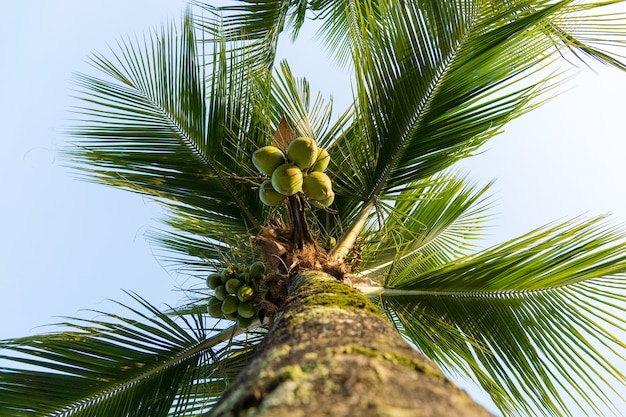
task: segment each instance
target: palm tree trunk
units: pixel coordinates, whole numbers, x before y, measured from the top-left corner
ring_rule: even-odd
[[[325,273],[310,271],[296,276],[290,285],[288,301],[275,317],[268,334],[254,358],[232,384],[218,404],[213,409],[209,416],[300,416],[304,417],[363,416],[492,416],[486,410],[471,400],[467,394],[445,378],[437,366],[406,343],[392,326],[382,318],[374,305],[362,295]]]

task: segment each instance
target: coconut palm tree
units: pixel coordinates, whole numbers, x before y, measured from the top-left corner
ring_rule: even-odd
[[[403,1],[371,0],[243,1],[220,8],[199,3],[187,12],[181,25],[166,24],[160,33],[120,42],[114,51],[92,56],[100,75],[77,75],[81,104],[72,142],[63,155],[90,180],[138,193],[162,204],[168,210],[164,227],[150,234],[174,269],[190,276],[186,302],[162,312],[136,293],[121,304],[127,315],[101,312],[97,319],[70,318],[57,332],[1,341],[0,415],[101,416],[308,415],[490,415],[458,389],[450,378],[469,378],[481,386],[504,415],[596,415],[623,391],[626,347],[618,335],[626,329],[626,248],[623,230],[601,217],[583,218],[543,226],[520,237],[480,251],[475,245],[489,217],[489,185],[479,187],[453,168],[456,162],[471,155],[510,121],[539,106],[565,78],[562,63],[597,61],[625,70],[625,66],[607,50],[620,44],[626,21],[603,10],[617,1],[589,2],[525,0]],[[275,62],[281,33],[296,36],[309,17],[320,20],[319,33],[324,45],[353,76],[354,101],[338,113],[321,95],[313,96],[307,79],[294,77],[287,62]],[[271,145],[293,162],[306,157],[288,148],[299,137],[312,138],[330,157],[327,173],[333,187],[322,198],[280,176],[295,188],[267,206],[259,198],[260,189],[280,189],[251,159],[256,150]],[[216,300],[219,286],[231,279],[249,287],[254,317],[229,311]],[[304,162],[293,175],[314,176]]]

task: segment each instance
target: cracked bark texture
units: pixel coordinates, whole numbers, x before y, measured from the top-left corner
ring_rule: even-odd
[[[290,284],[289,299],[276,316],[268,334],[253,359],[237,378],[208,415],[212,416],[299,417],[387,416],[392,417],[493,416],[443,376],[435,364],[413,349],[379,313],[375,306],[362,295],[325,273],[311,271],[296,276]]]

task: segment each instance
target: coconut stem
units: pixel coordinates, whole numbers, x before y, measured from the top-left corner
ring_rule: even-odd
[[[306,221],[304,208],[300,196],[296,195],[288,196],[288,211],[291,224],[292,241],[297,249],[303,249],[305,243],[313,244],[314,242]]]

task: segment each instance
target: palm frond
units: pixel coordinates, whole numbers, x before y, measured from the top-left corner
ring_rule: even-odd
[[[527,33],[537,22],[541,22],[551,13],[544,11],[528,19],[513,19],[517,7],[502,13],[490,13],[484,8],[451,2],[413,2],[387,6],[376,25],[361,26],[362,19],[355,18],[353,55],[357,77],[360,118],[369,146],[378,156],[364,188],[369,194],[365,199],[442,170],[481,144],[521,111],[537,93],[537,84],[515,89],[511,86],[516,76],[518,81],[532,68],[540,64],[553,42],[541,42]],[[369,9],[357,11],[360,16],[370,13]]]
[[[626,264],[626,244],[621,241],[624,235],[618,226],[609,227],[603,224],[604,215],[589,219],[574,219],[561,224],[549,225],[486,250],[429,271],[412,270],[410,265],[386,285],[391,288],[418,290],[425,288],[434,291],[449,291],[470,292],[479,290],[483,292],[516,291],[531,291],[577,283],[586,280],[620,273]]]
[[[546,34],[551,37],[582,63],[589,59],[626,71],[626,66],[622,60],[625,56],[617,54],[617,50],[623,47],[626,35],[621,24],[623,16],[616,16],[615,11],[604,10],[622,4],[620,0],[611,0],[588,4],[574,3],[570,5],[572,13],[564,19],[558,17],[547,25],[545,29]],[[588,12],[594,10],[593,15]],[[602,33],[601,37],[596,34]]]
[[[173,217],[168,222],[174,230],[152,229],[147,232],[146,237],[153,242],[156,255],[165,269],[177,276],[178,281],[183,280],[180,287],[191,296],[199,291],[203,298],[206,294],[206,278],[211,273],[235,265],[243,265],[247,267],[259,260],[259,249],[250,238],[230,235],[225,230],[223,237],[218,241],[206,237],[193,226],[205,226],[182,218]],[[184,230],[185,226],[188,232],[179,232],[175,230]]]
[[[100,55],[94,58],[94,66],[110,78],[102,79],[86,75],[77,75],[81,98],[86,104],[78,110],[81,117],[80,125],[71,133],[79,139],[64,154],[73,166],[84,171],[93,180],[140,193],[161,202],[175,212],[181,212],[204,223],[209,234],[218,224],[236,234],[245,234],[252,228],[260,228],[263,209],[255,193],[244,179],[248,172],[241,162],[243,154],[248,159],[255,146],[249,141],[240,140],[238,148],[225,155],[233,136],[240,138],[248,131],[258,132],[244,98],[250,92],[244,65],[237,71],[231,71],[226,50],[218,45],[211,55],[212,74],[204,75],[203,55],[197,52],[192,21],[187,17],[180,35],[173,25],[164,29],[161,35],[144,38],[143,42],[122,42],[112,60]]]
[[[485,227],[484,223],[488,218],[486,212],[490,206],[486,201],[485,194],[491,185],[479,188],[454,172],[448,172],[411,184],[387,202],[381,201],[378,216],[380,223],[373,223],[365,241],[360,242],[362,263],[359,274],[380,282],[385,282],[387,278],[395,277],[397,270],[403,271],[410,265],[412,271],[416,273],[436,268],[468,254],[473,247],[473,241],[479,238]]]
[[[273,122],[276,126],[284,115],[298,136],[308,136],[314,138],[323,147],[334,139],[333,133],[339,130],[342,126],[334,126],[329,132],[332,112],[332,101],[325,101],[319,92],[312,100],[310,85],[306,78],[296,78],[292,72],[287,61],[281,61],[279,71],[274,78],[272,96]]]
[[[168,316],[138,296],[130,295],[141,306],[140,310],[119,303],[133,315],[129,318],[109,313],[98,312],[105,317],[101,320],[73,319],[65,325],[66,331],[2,341],[0,347],[3,366],[0,370],[0,414],[6,415],[105,416],[117,415],[138,416],[167,416],[176,414],[177,410],[198,409],[207,410],[242,366],[243,360],[260,340],[260,336],[251,332],[246,339],[236,339],[237,333],[231,328],[221,331],[217,328],[208,328],[202,315],[196,314]],[[234,338],[234,344],[227,343]]]
[[[261,1],[254,1],[242,0],[233,5],[215,6],[198,1],[192,2],[202,10],[207,11],[211,17],[198,16],[198,27],[213,37],[219,32],[227,42],[237,46],[232,50],[239,54],[245,55],[269,71],[274,64],[279,37],[286,27],[294,26],[294,38],[303,22],[302,5],[306,11],[306,1],[299,0]],[[289,20],[290,10],[292,18]],[[295,16],[292,10],[296,9]]]
[[[433,175],[472,153],[501,130],[506,123],[541,104],[547,92],[564,79],[550,69],[567,48],[576,46],[570,41],[565,47],[548,28],[554,22],[565,28],[570,17],[576,21],[581,7],[568,6],[570,2],[530,1],[520,0],[495,4],[491,2],[402,2],[368,1],[350,2],[349,17],[351,50],[355,69],[355,87],[357,94],[353,132],[338,139],[338,146],[350,150],[352,161],[336,178],[337,188],[353,189],[354,197],[364,203],[353,225],[345,231],[345,237],[358,234],[366,222],[361,218],[372,212],[378,198],[402,189],[406,184]],[[344,245],[338,245],[334,257],[341,258]],[[623,27],[623,23],[615,23],[615,28]],[[373,13],[381,18],[370,19]]]
[[[524,414],[575,415],[571,403],[586,413],[600,413],[599,404],[611,407],[610,395],[620,396],[626,381],[619,364],[626,362],[626,345],[618,335],[626,332],[625,308],[626,294],[626,243],[619,228],[603,224],[601,217],[544,227],[517,239],[429,271],[412,270],[410,263],[404,271],[399,270],[387,283],[394,288],[381,290],[380,303],[398,323],[401,330],[422,351],[450,372],[463,374],[477,380],[506,414]]]

